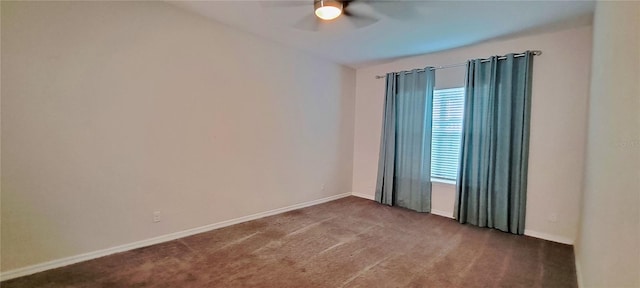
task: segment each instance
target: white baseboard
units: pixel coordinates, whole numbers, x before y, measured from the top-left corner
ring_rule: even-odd
[[[565,238],[567,237],[558,236],[536,231],[525,229],[524,233],[525,235],[546,240],[560,243],[565,244],[573,245],[574,243],[573,239]],[[432,209],[430,213],[436,215],[454,219],[452,212],[449,212],[440,210]],[[350,194],[353,196],[371,200],[374,200],[374,197],[375,196],[353,192]]]
[[[436,215],[449,218],[454,219],[453,214],[454,213],[440,210],[431,209],[431,212],[429,213]]]
[[[362,194],[360,193],[352,192],[351,195],[357,197],[366,199],[371,200],[375,200],[375,196],[373,195]]]
[[[525,229],[524,234],[525,235],[550,241],[559,243],[572,245],[574,244],[574,240],[566,237],[554,235],[549,234],[541,232]]]
[[[37,264],[3,272],[0,273],[0,281],[3,281],[36,273],[69,265],[117,253],[161,243],[217,229],[228,226],[290,211],[327,202],[338,199],[350,196],[352,193],[345,193],[324,198],[267,211],[224,221],[194,228],[139,241],[105,249],[95,251],[72,256]]]
[[[576,270],[577,283],[578,287],[583,287],[582,271],[580,262],[575,250],[575,246],[574,247],[575,266]]]
[[[432,209],[430,213],[441,216],[449,218],[453,218],[453,217],[452,213],[444,211]],[[352,192],[351,195],[357,197],[366,199],[371,200],[375,200],[375,196],[371,195]]]

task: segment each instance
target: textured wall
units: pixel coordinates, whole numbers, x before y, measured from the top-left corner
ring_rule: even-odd
[[[589,88],[592,39],[592,30],[589,25],[550,33],[524,36],[498,40],[462,48],[437,53],[405,58],[388,63],[357,70],[353,186],[354,192],[373,196],[375,189],[381,127],[382,108],[385,81],[375,79],[373,75],[383,75],[387,72],[464,62],[469,59],[529,50],[542,50],[543,54],[534,59],[531,131],[526,228],[531,235],[570,243],[574,241],[578,228],[582,188],[587,118],[587,107]],[[432,208],[449,215],[453,214],[455,186],[446,184],[433,184]],[[436,88],[464,87],[465,67],[436,70]],[[555,214],[557,221],[550,221]]]
[[[640,287],[640,106],[640,2],[619,2],[598,2],[596,9],[594,23],[593,65],[591,83],[591,94],[589,102],[589,123],[587,157],[582,216],[582,224],[576,250],[577,262],[580,267],[580,276],[583,287]]]
[[[10,2],[2,1],[2,271],[127,243],[351,191],[355,71],[234,30],[160,2]],[[162,222],[152,224],[152,211],[161,211]]]

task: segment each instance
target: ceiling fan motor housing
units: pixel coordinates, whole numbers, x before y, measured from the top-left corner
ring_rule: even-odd
[[[317,8],[329,6],[335,7],[339,9],[342,9],[342,2],[337,0],[314,0],[314,10],[319,9]]]
[[[314,10],[316,15],[320,18],[327,20],[333,19],[341,14],[343,7],[343,3],[337,0],[314,0]],[[322,14],[332,14],[326,16]]]

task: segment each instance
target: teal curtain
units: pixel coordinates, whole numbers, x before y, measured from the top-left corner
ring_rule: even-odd
[[[422,70],[413,70],[408,72],[390,73],[386,76],[387,84],[384,105],[383,122],[376,192],[375,196],[377,201],[384,204],[403,207],[421,212],[431,212],[431,186],[430,177],[432,110],[432,102],[435,79],[435,71],[429,67]]]
[[[482,227],[489,227],[516,234],[524,234],[525,218],[529,135],[533,52],[526,52],[523,56],[515,57],[513,53],[500,58],[496,56],[489,59],[475,59],[467,62],[465,106],[461,144],[460,167],[458,174],[455,213],[455,218],[461,223],[468,223]]]

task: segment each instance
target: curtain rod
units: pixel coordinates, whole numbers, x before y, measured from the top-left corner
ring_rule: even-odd
[[[430,70],[436,70],[452,68],[457,67],[465,66],[468,64],[465,62],[463,63],[459,63],[441,66],[430,68]],[[538,50],[533,50],[535,51],[530,51],[534,54],[532,55],[538,56],[542,54],[542,51]],[[377,75],[376,74],[375,79],[379,79],[386,78],[386,75]],[[514,57],[520,57],[525,56],[525,53],[518,53],[520,54],[515,54]],[[395,72],[396,75],[399,75],[401,73],[410,73],[410,71],[404,71],[402,72]],[[491,59],[487,58],[486,58],[481,60],[481,62],[487,62]],[[506,59],[506,56],[501,56],[497,58],[499,59],[498,60]],[[417,69],[418,73],[419,72],[425,71],[424,67],[423,69]]]

